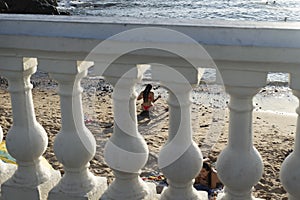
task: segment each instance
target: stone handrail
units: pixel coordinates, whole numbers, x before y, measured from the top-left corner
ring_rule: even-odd
[[[218,158],[217,166],[220,179],[226,185],[225,195],[219,199],[253,199],[251,191],[262,175],[263,167],[261,157],[252,142],[252,97],[266,84],[267,72],[285,72],[290,74],[290,87],[298,98],[300,86],[298,79],[300,75],[300,23],[263,23],[204,21],[178,21],[168,20],[159,23],[154,20],[112,19],[114,18],[29,15],[10,15],[2,14],[0,18],[0,75],[8,78],[13,112],[13,124],[5,139],[9,153],[16,159],[18,165],[17,169],[12,169],[1,164],[1,174],[10,174],[14,170],[14,174],[1,179],[1,194],[3,199],[137,199],[203,199],[192,187],[193,179],[202,167],[202,154],[192,139],[190,123],[190,87],[199,83],[203,68],[216,67],[219,74],[218,84],[223,84],[230,97],[229,109],[230,113],[228,146],[224,149]],[[170,108],[169,139],[161,151],[159,157],[159,165],[169,182],[169,186],[160,197],[156,197],[153,186],[145,183],[139,177],[139,172],[146,162],[148,155],[147,145],[137,130],[135,102],[136,97],[134,86],[141,78],[143,70],[138,64],[150,63],[153,69],[152,79],[159,82],[170,90],[168,102]],[[104,153],[106,162],[114,170],[115,180],[107,189],[105,178],[95,176],[88,170],[89,162],[95,154],[96,148],[95,140],[89,130],[85,127],[82,110],[80,80],[87,74],[87,70],[93,64],[95,72],[105,77],[114,87],[113,102],[115,122],[113,135],[106,145]],[[36,121],[31,92],[30,76],[38,69],[49,73],[52,78],[58,81],[62,118],[62,127],[55,140],[54,148],[57,159],[63,164],[65,172],[63,177],[56,171],[41,164],[41,157],[47,146],[47,135],[43,127]],[[294,151],[283,163],[281,171],[281,181],[291,200],[300,199],[300,178],[299,174],[300,162],[300,132],[297,128]]]

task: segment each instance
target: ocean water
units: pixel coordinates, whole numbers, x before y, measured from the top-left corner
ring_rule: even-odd
[[[59,9],[66,9],[74,15],[90,15],[95,16],[118,17],[153,18],[159,18],[164,19],[168,18],[179,19],[208,19],[231,20],[264,21],[284,21],[284,19],[291,21],[300,21],[300,0],[73,0],[59,0]]]

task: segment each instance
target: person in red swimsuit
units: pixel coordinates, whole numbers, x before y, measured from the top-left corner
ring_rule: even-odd
[[[145,116],[149,118],[150,118],[149,113],[154,104],[153,103],[158,100],[158,99],[162,97],[159,95],[155,100],[154,95],[154,93],[150,90],[152,89],[152,85],[151,84],[147,84],[146,88],[140,93],[137,99],[138,100],[143,99],[143,103],[141,104],[142,108],[142,113],[141,111],[140,116]]]

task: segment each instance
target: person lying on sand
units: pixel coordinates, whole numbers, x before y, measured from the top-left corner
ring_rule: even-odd
[[[203,166],[200,172],[196,178],[195,177],[194,188],[198,190],[207,191],[210,199],[214,199],[215,197],[214,193],[215,194],[218,191],[222,189],[223,185],[219,179],[217,175],[217,171],[212,167],[208,161],[208,159],[204,159]]]

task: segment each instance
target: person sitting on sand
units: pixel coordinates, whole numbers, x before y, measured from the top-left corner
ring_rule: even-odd
[[[145,116],[149,118],[149,112],[152,108],[154,104],[153,103],[157,101],[157,100],[162,97],[159,95],[155,100],[154,95],[154,93],[150,90],[152,89],[152,85],[151,84],[147,84],[146,88],[140,93],[137,99],[138,100],[143,99],[143,103],[141,104],[142,108],[142,113],[141,111],[140,116]]]
[[[214,193],[221,189],[222,189],[223,185],[220,181],[217,175],[217,171],[209,164],[207,159],[204,159],[203,166],[200,172],[196,178],[195,177],[194,187],[195,189],[200,190],[207,191],[208,193],[209,198],[214,198]]]

